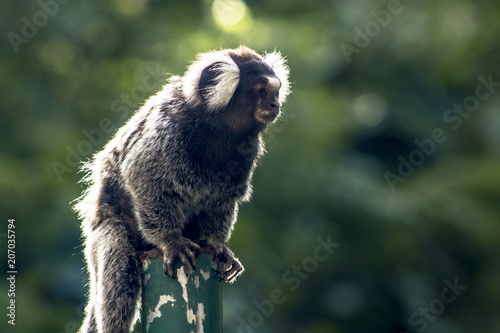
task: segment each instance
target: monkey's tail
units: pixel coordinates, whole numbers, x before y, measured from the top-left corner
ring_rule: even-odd
[[[101,332],[130,332],[139,316],[139,304],[141,296],[141,268],[140,261],[134,238],[131,234],[126,222],[121,220],[118,215],[109,215],[99,226],[95,228],[87,235],[85,252],[89,273],[89,299],[86,309],[86,317],[81,332],[93,332],[96,327]]]

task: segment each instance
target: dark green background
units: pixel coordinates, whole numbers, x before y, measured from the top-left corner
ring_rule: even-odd
[[[1,332],[75,332],[81,321],[85,279],[79,224],[69,204],[82,191],[75,165],[98,151],[146,97],[157,91],[170,73],[180,75],[198,52],[244,44],[260,52],[277,49],[288,59],[293,87],[282,118],[266,134],[268,153],[255,173],[252,203],[242,205],[230,245],[247,269],[235,284],[223,287],[225,332],[301,332],[328,333],[367,332],[399,333],[403,331],[437,333],[500,332],[500,203],[500,86],[483,87],[481,79],[500,82],[499,1],[377,1],[265,0],[241,2],[116,0],[106,1],[4,1],[0,5],[1,49],[0,58],[0,202],[1,233],[0,328]],[[7,219],[16,218],[16,327],[7,326]],[[322,262],[313,258],[319,238],[340,244]],[[215,13],[231,19],[242,8],[244,16],[234,27],[217,23]],[[453,294],[445,288],[454,283],[468,287]],[[386,179],[387,172],[402,177],[391,186]],[[469,103],[470,112],[454,113],[462,103]],[[14,34],[26,39],[20,44],[12,43]],[[348,58],[343,51],[356,47]]]

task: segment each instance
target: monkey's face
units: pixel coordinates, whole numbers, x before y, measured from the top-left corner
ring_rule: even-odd
[[[280,107],[290,92],[288,79],[289,71],[284,58],[277,52],[267,53],[263,57],[248,48],[242,47],[235,50],[225,50],[200,54],[197,60],[191,64],[186,73],[181,79],[183,97],[189,106],[202,109],[201,116],[213,127],[228,128],[235,133],[246,135],[250,132],[261,131],[278,118],[280,111]]]
[[[273,76],[265,76],[255,84],[252,86],[252,92],[257,102],[257,107],[253,114],[254,119],[258,122],[266,125],[274,121],[278,116],[280,112],[279,91],[281,84],[277,78]]]
[[[270,75],[246,75],[242,76],[240,83],[233,96],[230,104],[221,112],[221,116],[226,124],[235,131],[241,133],[253,129],[263,130],[279,116],[280,110],[279,92],[281,85],[280,80],[274,76]]]

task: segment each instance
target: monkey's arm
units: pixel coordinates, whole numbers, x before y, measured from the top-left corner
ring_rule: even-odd
[[[226,244],[230,236],[236,217],[237,207],[237,203],[229,201],[222,201],[220,204],[204,214],[201,227],[204,233],[205,239],[205,243],[203,247],[203,251],[210,253],[217,265],[217,271],[219,271],[221,279],[227,282],[233,282],[244,270],[243,266]]]
[[[195,265],[195,259],[200,249],[199,245],[190,240],[182,235],[182,229],[185,222],[184,216],[180,207],[180,199],[175,193],[155,191],[157,193],[150,193],[144,196],[136,196],[134,203],[139,229],[142,235],[147,241],[156,246],[163,252],[164,266],[165,273],[173,277],[175,276],[173,265],[176,260],[180,260],[183,263],[185,272],[189,275],[193,272]]]
[[[121,150],[122,158],[120,165],[120,179],[123,183],[126,190],[130,195],[135,219],[141,235],[146,241],[160,249],[163,253],[165,273],[174,276],[173,264],[178,258],[184,265],[185,271],[189,274],[193,269],[199,248],[197,244],[182,236],[182,230],[186,221],[183,210],[183,200],[174,187],[173,175],[178,174],[179,157],[174,154],[180,149],[171,149],[177,145],[168,133],[170,124],[160,106],[156,106],[145,114],[137,113],[138,119],[124,136]]]

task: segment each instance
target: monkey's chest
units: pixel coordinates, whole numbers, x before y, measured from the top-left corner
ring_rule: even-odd
[[[183,195],[184,209],[188,211],[192,210],[194,214],[198,214],[200,212],[210,210],[231,203],[236,203],[246,196],[249,191],[249,187],[247,183],[241,183],[237,185],[225,183],[218,181],[212,181],[205,184],[196,184],[199,186],[190,186],[184,187]]]

